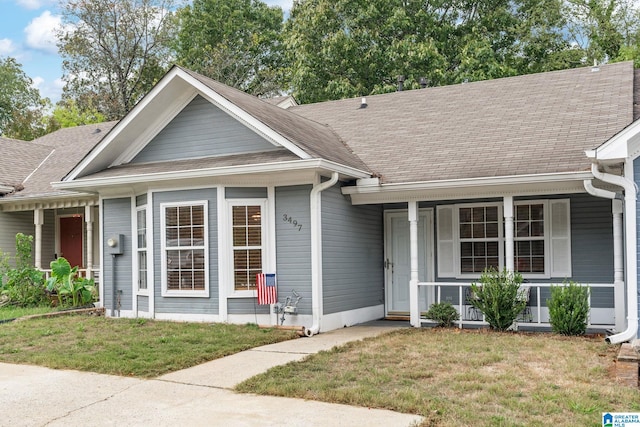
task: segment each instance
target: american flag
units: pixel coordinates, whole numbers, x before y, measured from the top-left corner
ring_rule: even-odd
[[[261,305],[273,304],[277,302],[277,292],[276,279],[275,274],[268,274],[262,273],[257,275],[256,281],[257,285],[257,292],[258,304]]]

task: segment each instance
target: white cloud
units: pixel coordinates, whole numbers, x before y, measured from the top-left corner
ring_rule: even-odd
[[[54,105],[57,102],[61,99],[64,83],[62,79],[60,78],[55,79],[53,82],[45,80],[43,77],[37,76],[32,79],[34,87],[38,89],[42,98],[49,98]]]
[[[6,56],[10,54],[15,51],[16,48],[12,40],[7,38],[3,38],[5,39],[0,39],[0,56]]]
[[[37,76],[32,79],[32,86],[39,90],[44,82],[44,79],[41,77]]]
[[[284,11],[288,11],[292,8],[293,0],[266,0],[265,3],[270,6],[280,6],[283,10]]]
[[[58,15],[52,15],[50,11],[44,11],[41,15],[33,19],[25,29],[24,31],[26,35],[26,45],[31,48],[52,53],[57,53],[55,30],[61,26],[61,17]]]
[[[17,0],[17,4],[26,9],[32,10],[36,10],[46,5],[48,5],[52,3],[52,1],[48,0]]]

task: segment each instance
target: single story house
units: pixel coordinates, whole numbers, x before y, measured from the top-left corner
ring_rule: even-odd
[[[307,335],[384,317],[408,319],[416,328],[430,321],[422,315],[432,302],[449,301],[461,311],[461,325],[483,323],[468,305],[467,289],[487,266],[521,271],[529,289],[527,314],[520,323],[531,328],[548,327],[547,301],[551,285],[571,281],[591,286],[589,326],[613,330],[612,343],[636,338],[638,330],[636,192],[640,171],[634,176],[634,164],[640,152],[638,116],[639,75],[627,62],[304,105],[287,104],[285,109],[176,66],[119,123],[95,126],[104,132],[79,136],[76,143],[91,146],[52,186],[58,205],[66,195],[98,209],[89,215],[98,225],[98,243],[101,301],[108,315],[178,320],[295,325],[303,326]],[[1,214],[32,210],[37,237],[39,220],[67,208],[18,201],[21,190],[0,199]],[[280,305],[257,305],[256,274],[275,273],[279,302],[297,306],[281,314]]]

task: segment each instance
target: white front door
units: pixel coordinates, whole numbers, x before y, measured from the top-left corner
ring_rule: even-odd
[[[392,315],[408,315],[410,306],[409,293],[409,285],[411,272],[410,267],[410,244],[408,211],[386,211],[385,216],[385,247],[386,293],[386,313]],[[419,282],[434,281],[433,268],[433,209],[420,209],[418,225],[418,242]],[[433,300],[433,291],[429,292],[425,289],[420,289],[420,311],[426,310]]]

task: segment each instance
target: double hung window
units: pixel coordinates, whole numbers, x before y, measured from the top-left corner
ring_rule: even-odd
[[[190,202],[177,204],[161,204],[163,234],[162,239],[163,283],[163,294],[168,295],[197,296],[207,295],[208,291],[207,233],[207,209],[206,202]]]

